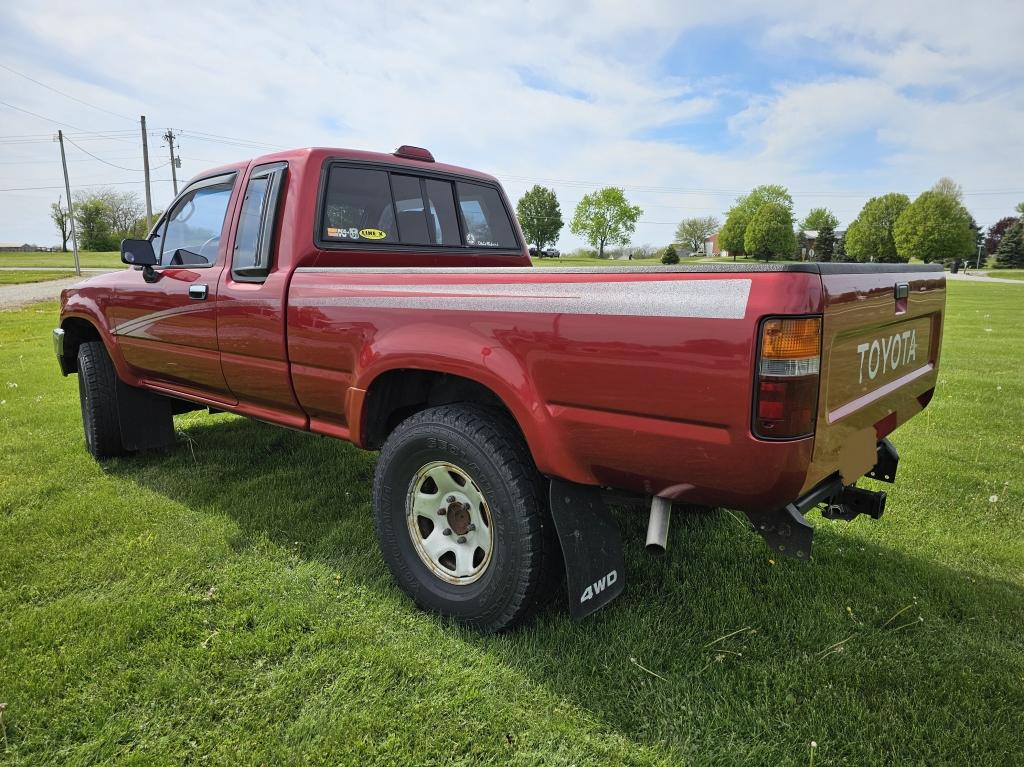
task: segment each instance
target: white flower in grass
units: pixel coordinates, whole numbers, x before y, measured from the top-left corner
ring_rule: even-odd
[[[10,389],[17,389],[19,385],[15,382],[7,382],[7,388]]]
[[[998,496],[994,494],[989,497],[990,504],[991,503],[996,503],[998,500]]]

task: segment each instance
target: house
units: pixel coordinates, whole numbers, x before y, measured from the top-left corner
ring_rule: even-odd
[[[716,257],[722,255],[720,249],[718,239],[719,241],[719,235],[716,231],[716,233],[705,238],[703,250],[706,256],[712,256]]]
[[[818,230],[803,230],[798,233],[798,251],[796,255],[802,260],[811,261],[817,260],[816,247],[817,241],[819,234]],[[834,233],[836,241],[843,239],[845,235],[845,230],[836,230]]]
[[[12,243],[0,243],[0,252],[33,252],[43,250],[48,250],[35,245],[26,243],[22,244]]]

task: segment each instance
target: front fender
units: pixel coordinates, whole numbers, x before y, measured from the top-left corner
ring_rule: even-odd
[[[62,306],[60,314],[60,326],[67,333],[72,330],[75,321],[85,321],[97,332],[111,359],[119,378],[128,385],[137,386],[140,380],[126,362],[114,335],[110,328],[105,315],[95,297],[83,291],[71,289],[62,293]]]

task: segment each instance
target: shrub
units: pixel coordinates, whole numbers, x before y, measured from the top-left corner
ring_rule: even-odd
[[[679,256],[674,246],[670,244],[666,249],[661,259],[661,262],[668,265],[679,264],[680,260]]]

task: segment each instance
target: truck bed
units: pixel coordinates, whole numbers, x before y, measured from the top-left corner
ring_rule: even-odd
[[[602,485],[689,502],[752,510],[789,501],[837,471],[851,482],[872,467],[875,441],[925,405],[935,382],[945,283],[938,266],[831,264],[723,264],[663,267],[417,268],[300,267],[291,278],[288,302],[288,352],[296,397],[310,416],[311,429],[365,443],[361,421],[368,389],[378,377],[393,371],[431,369],[474,381],[493,391],[516,418],[543,473],[583,484]],[[822,380],[815,435],[779,442],[758,438],[750,430],[759,322],[769,315],[823,315]],[[894,377],[856,392],[846,382],[852,370],[846,343],[908,321],[929,326],[926,350],[912,378]],[[893,305],[894,284],[910,285],[906,309],[897,315]]]

